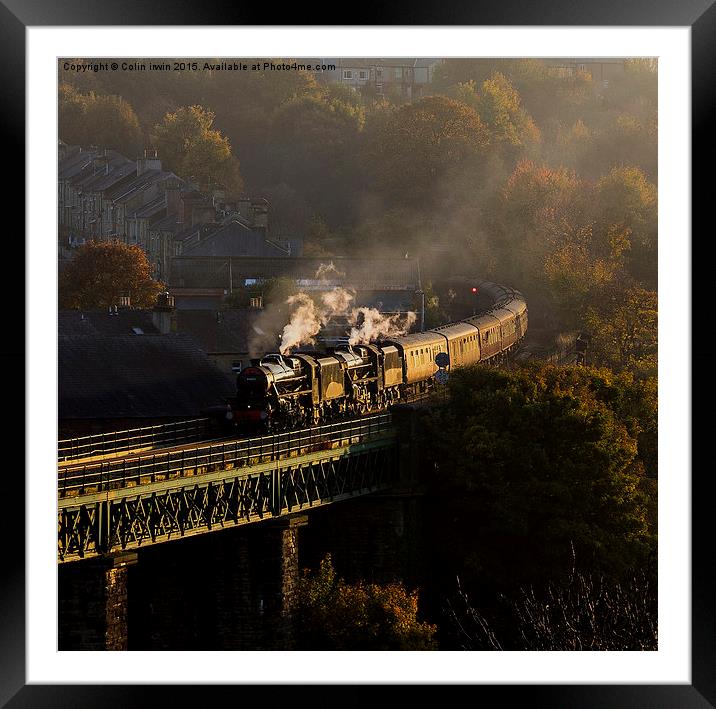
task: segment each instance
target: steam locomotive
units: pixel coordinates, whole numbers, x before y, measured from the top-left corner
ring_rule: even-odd
[[[226,418],[234,426],[257,425],[269,430],[298,428],[344,417],[383,411],[393,404],[428,391],[433,387],[438,367],[435,360],[439,353],[446,353],[450,368],[503,358],[515,348],[527,331],[527,305],[520,292],[492,283],[484,282],[479,285],[480,293],[488,296],[493,305],[490,309],[467,319],[422,332],[386,340],[380,343],[338,347],[323,353],[268,354],[238,374],[236,397],[230,403]]]

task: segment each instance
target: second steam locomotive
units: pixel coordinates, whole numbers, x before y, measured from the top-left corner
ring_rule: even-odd
[[[268,354],[240,372],[237,377],[237,392],[226,418],[236,425],[255,424],[264,426],[269,430],[308,426],[351,415],[360,415],[385,410],[391,405],[427,391],[433,386],[437,366],[434,359],[440,352],[448,354],[450,368],[501,358],[514,349],[527,331],[527,305],[520,292],[490,283],[481,283],[480,290],[491,297],[493,304],[489,310],[455,323],[373,344],[338,347],[327,353]]]

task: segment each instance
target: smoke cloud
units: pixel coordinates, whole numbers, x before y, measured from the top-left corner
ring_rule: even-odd
[[[355,297],[353,292],[341,287],[337,287],[323,293],[316,299],[302,292],[287,299],[287,303],[292,309],[290,322],[283,328],[280,349],[281,354],[286,354],[301,345],[315,344],[316,337],[332,318],[342,316],[346,318],[350,327],[349,341],[351,345],[372,342],[381,338],[396,337],[407,333],[416,320],[416,312],[386,315],[371,307],[351,307]]]
[[[404,314],[383,315],[376,308],[362,307],[353,310],[348,322],[352,325],[348,344],[368,343],[376,340],[397,337],[407,333],[416,320],[416,313],[412,311]]]

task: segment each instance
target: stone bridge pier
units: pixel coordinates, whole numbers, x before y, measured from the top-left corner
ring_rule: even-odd
[[[133,554],[62,564],[59,570],[59,649],[118,650],[237,650],[291,649],[294,643],[292,618],[299,567],[298,561],[299,531],[308,522],[305,514],[283,518],[144,548]]]

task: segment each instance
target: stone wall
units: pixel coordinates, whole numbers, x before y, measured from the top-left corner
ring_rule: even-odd
[[[60,565],[58,572],[58,650],[80,649],[97,650],[127,650],[128,572],[137,557],[129,554],[97,560],[92,560]]]

